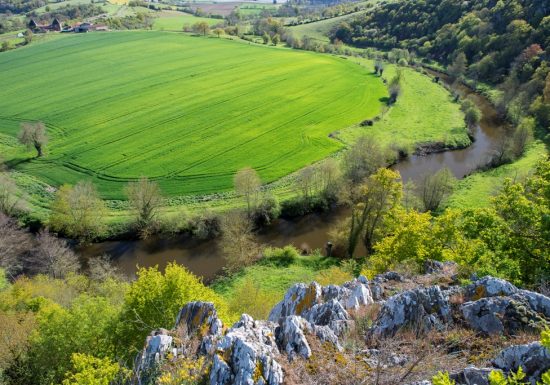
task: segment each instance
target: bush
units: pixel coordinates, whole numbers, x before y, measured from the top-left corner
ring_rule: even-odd
[[[221,220],[220,216],[212,212],[208,211],[205,211],[200,214],[190,219],[189,222],[188,227],[191,233],[196,237],[200,239],[211,239],[215,238],[220,235],[221,231]]]
[[[292,245],[288,245],[283,248],[268,248],[264,250],[263,255],[263,262],[274,266],[281,267],[286,267],[294,264],[299,257],[301,252]]]

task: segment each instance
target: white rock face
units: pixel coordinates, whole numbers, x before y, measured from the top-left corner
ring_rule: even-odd
[[[486,276],[476,281],[467,287],[466,290],[470,298],[476,299],[489,297],[504,296],[509,296],[518,292],[519,290],[516,286],[505,280],[489,276]]]
[[[310,357],[312,353],[304,332],[308,333],[312,333],[313,331],[311,324],[303,318],[299,316],[289,316],[282,319],[280,326],[276,330],[277,343],[284,349],[290,360],[292,360],[296,354],[306,359]]]
[[[267,321],[254,321],[249,315],[243,314],[241,318],[217,343],[215,357],[210,376],[210,385],[280,385],[283,381],[283,370],[276,360],[280,356],[275,337],[275,324]]]
[[[305,319],[314,326],[327,326],[337,335],[341,334],[346,328],[351,318],[348,312],[350,310],[355,310],[374,302],[368,284],[368,280],[364,277],[357,278],[340,286],[332,285],[322,287],[314,281],[311,285],[299,284],[295,285],[288,290],[283,300],[276,305],[272,310],[268,319],[273,322],[279,322],[286,317],[295,315],[300,316]]]
[[[447,295],[437,286],[426,288],[419,288],[401,293],[391,297],[385,302],[377,319],[371,331],[374,336],[383,337],[393,336],[400,328],[407,326],[414,326],[426,330],[440,326],[451,321],[451,311]]]

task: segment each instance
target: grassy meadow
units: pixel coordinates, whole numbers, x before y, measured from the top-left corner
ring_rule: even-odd
[[[464,209],[471,208],[479,208],[489,206],[492,197],[499,191],[502,186],[503,181],[507,178],[514,180],[521,180],[531,172],[539,160],[547,156],[547,152],[545,144],[540,141],[536,141],[529,147],[524,156],[510,164],[505,165],[483,172],[475,173],[459,181],[456,189],[447,202],[447,207]]]
[[[328,34],[332,28],[340,23],[348,20],[362,13],[363,12],[359,12],[350,14],[327,19],[309,23],[289,27],[290,30],[295,36],[300,38],[304,36],[308,36],[314,39],[325,43],[329,42]]]
[[[191,26],[196,23],[201,22],[207,22],[211,26],[213,26],[222,23],[223,25],[223,20],[211,18],[203,17],[198,17],[184,12],[174,11],[162,11],[155,20],[153,26],[153,30],[168,31],[182,31],[185,24],[186,25]]]
[[[258,170],[264,182],[270,182],[339,150],[344,145],[328,137],[329,133],[374,116],[380,112],[386,92],[385,85],[369,71],[339,57],[244,44],[223,39],[194,37],[163,32],[120,32],[69,36],[2,54],[0,60],[3,77],[3,97],[0,101],[0,133],[4,138],[15,138],[21,122],[38,120],[46,122],[50,139],[46,157],[37,159],[7,139],[3,142],[11,166],[54,186],[86,179],[93,181],[105,199],[122,199],[124,184],[143,175],[158,181],[166,196],[210,193],[231,189],[233,175],[240,167],[251,166]]]
[[[398,147],[412,152],[418,143],[443,142],[450,146],[461,147],[470,143],[465,126],[463,114],[460,110],[460,104],[453,101],[452,97],[446,89],[435,84],[431,78],[411,68],[392,65],[387,65],[382,77],[389,81],[394,77],[398,68],[402,71],[402,92],[395,105],[388,110],[370,127],[354,126],[340,132],[338,138],[347,143],[353,143],[358,136],[366,134],[373,137],[379,142],[386,145],[392,144]],[[373,67],[372,61],[361,59],[349,59],[356,60],[371,71]]]

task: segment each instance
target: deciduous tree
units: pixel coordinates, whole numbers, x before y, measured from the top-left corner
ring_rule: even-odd
[[[237,212],[230,212],[222,219],[222,236],[221,243],[224,253],[224,257],[226,261],[226,269],[232,273],[251,264],[259,258],[260,254],[260,247],[254,238],[253,229],[253,225],[250,219],[245,213]]]
[[[21,127],[18,136],[19,141],[26,146],[29,150],[34,147],[37,152],[37,156],[39,157],[43,156],[43,147],[48,143],[48,138],[46,132],[46,126],[41,122],[25,122],[21,123]]]
[[[362,239],[368,254],[372,254],[375,241],[379,235],[379,231],[385,219],[399,204],[402,193],[402,185],[399,173],[385,168],[380,168],[376,173],[372,175],[361,185],[357,189],[353,194],[352,200],[353,204],[349,226],[347,252],[348,257],[353,257],[359,240]]]
[[[237,172],[234,178],[234,183],[236,192],[244,198],[246,204],[247,210],[247,215],[250,216],[253,209],[257,203],[261,182],[260,178],[256,171],[252,168],[246,167]]]
[[[66,184],[60,188],[52,205],[49,221],[50,226],[56,231],[61,231],[71,237],[77,238],[83,241],[89,241],[103,233],[105,226],[103,219],[105,211],[105,206],[93,184],[87,181],[80,181],[73,187]]]
[[[136,214],[136,221],[137,227],[143,237],[147,236],[151,227],[154,223],[158,213],[158,211],[162,203],[162,196],[160,188],[156,182],[152,181],[145,177],[141,177],[138,181],[129,183],[125,190],[129,202]]]
[[[422,176],[417,186],[418,190],[418,195],[423,205],[424,210],[429,211],[436,211],[441,205],[444,200],[452,193],[456,180],[451,171],[447,168],[444,168],[434,173],[428,173]]]

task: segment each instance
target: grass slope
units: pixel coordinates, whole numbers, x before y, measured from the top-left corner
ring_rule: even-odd
[[[266,183],[337,151],[343,144],[328,137],[329,133],[379,113],[386,91],[384,85],[370,73],[349,61],[325,55],[256,46],[215,38],[208,39],[160,32],[120,32],[71,36],[5,53],[0,56],[3,96],[0,100],[0,133],[14,137],[21,121],[40,120],[47,124],[50,137],[47,157],[33,160],[28,153],[20,151],[7,160],[18,170],[26,172],[51,184],[74,183],[81,179],[92,179],[106,199],[123,198],[123,187],[129,181],[144,175],[157,180],[166,195],[205,193],[230,189],[235,171],[248,165],[256,168]]]
[[[537,162],[547,155],[546,146],[540,140],[531,145],[524,156],[513,163],[506,165],[484,172],[479,172],[465,178],[459,182],[456,190],[448,200],[447,206],[453,208],[478,208],[488,206],[492,197],[498,192],[505,178],[517,180],[522,178],[532,171]]]
[[[153,30],[178,31],[182,31],[185,24],[186,25],[191,26],[196,23],[201,22],[207,22],[211,26],[219,24],[223,24],[223,20],[211,18],[203,17],[197,17],[193,15],[187,13],[176,11],[162,11],[159,17],[155,19],[153,26]]]
[[[329,42],[328,34],[332,28],[342,22],[350,20],[352,18],[357,16],[364,12],[358,12],[350,14],[327,19],[300,25],[289,27],[290,31],[297,37],[301,38],[304,36],[308,36],[316,40],[327,43]]]
[[[445,89],[435,84],[431,78],[410,68],[402,67],[402,92],[396,104],[391,108],[371,127],[361,127],[357,126],[344,130],[339,134],[339,138],[347,143],[353,143],[358,136],[366,134],[373,137],[382,144],[392,144],[412,152],[417,144],[431,142],[443,142],[450,146],[461,147],[470,143],[465,126],[463,114],[460,110],[460,105],[452,100],[451,94]],[[397,69],[396,65],[387,65],[383,77],[389,81],[394,77]],[[373,63],[368,60],[356,59],[370,71],[373,67]]]

